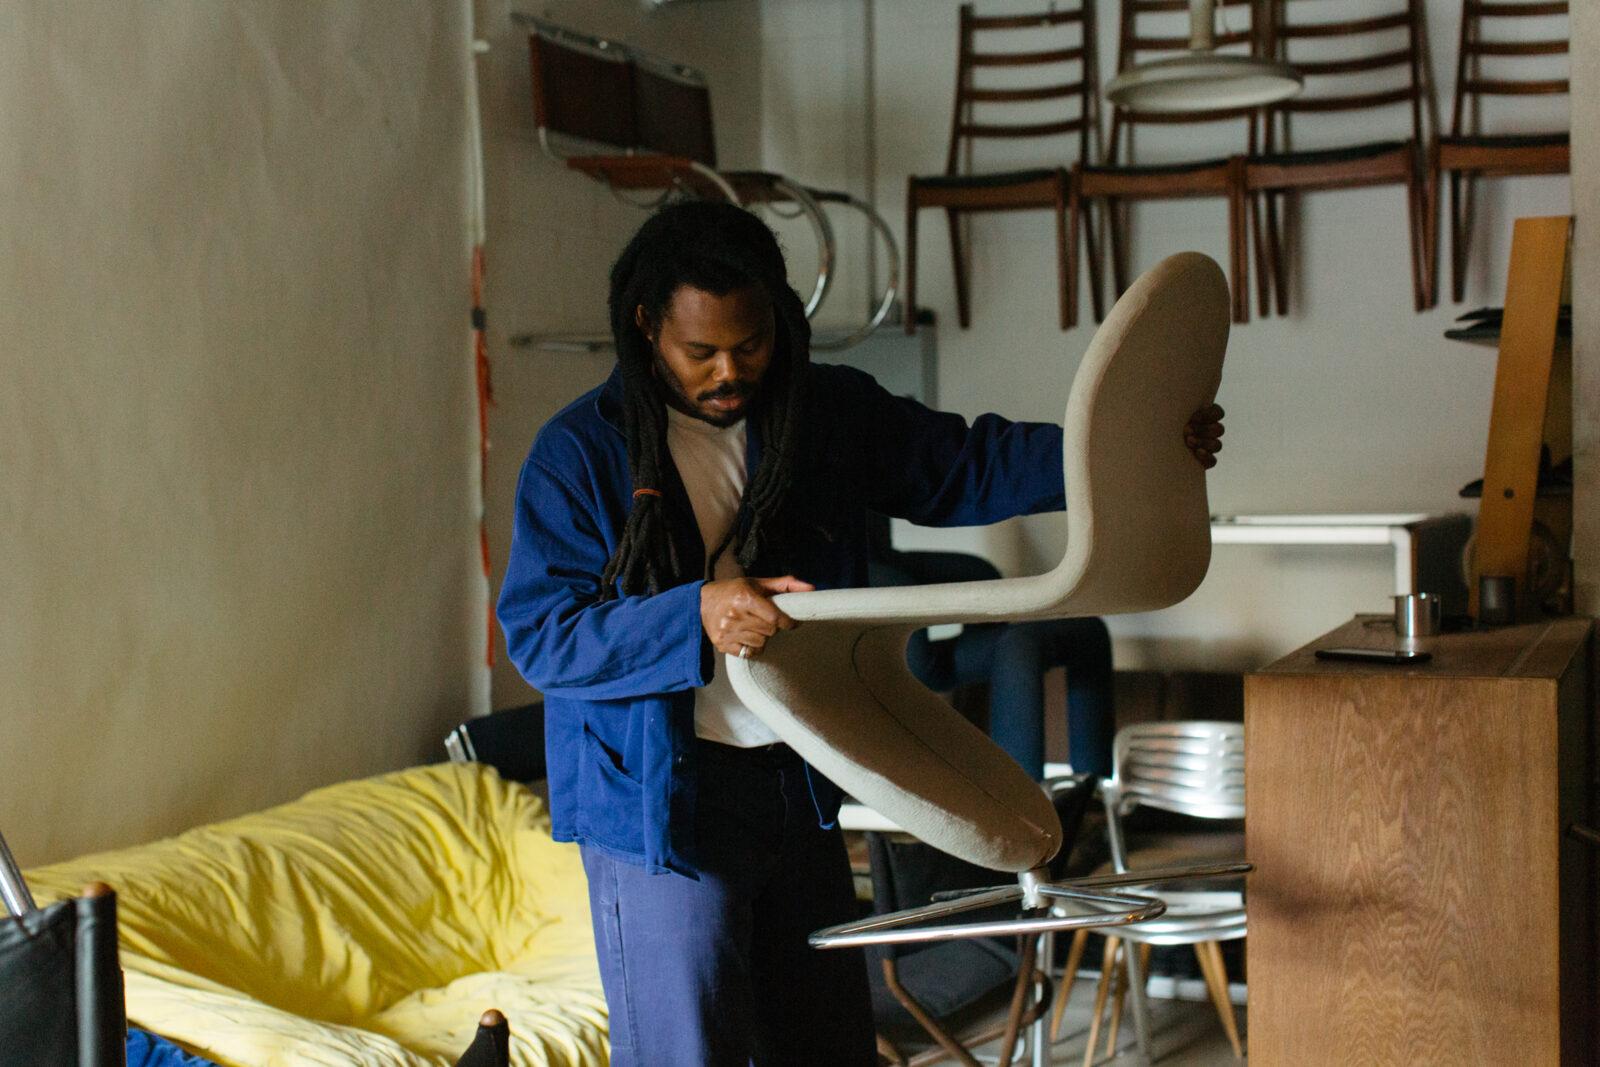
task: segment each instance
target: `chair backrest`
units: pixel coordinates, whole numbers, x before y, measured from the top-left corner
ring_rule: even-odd
[[[1268,0],[1270,11],[1265,32],[1267,49],[1306,77],[1306,90],[1298,96],[1273,106],[1268,113],[1266,143],[1269,151],[1281,145],[1280,138],[1287,135],[1290,116],[1365,111],[1409,104],[1412,139],[1420,146],[1424,139],[1424,112],[1433,115],[1432,82],[1425,67],[1421,0],[1405,0],[1380,5],[1375,15],[1372,0],[1336,0],[1336,5]],[[1314,20],[1289,16],[1310,7],[1322,16]],[[1337,14],[1357,14],[1361,17],[1341,19],[1326,17],[1330,10]]]
[[[536,703],[502,710],[468,720],[454,728],[445,739],[444,746],[451,762],[478,762],[493,767],[504,780],[529,784],[547,778],[544,707],[541,701]]]
[[[116,896],[105,886],[95,886],[82,897],[63,900],[18,917],[0,919],[0,1027],[0,1061],[10,1064],[48,1064],[66,1067],[121,1067],[125,1053],[124,991],[118,956]]]
[[[1119,818],[1142,805],[1193,817],[1213,819],[1244,818],[1244,739],[1242,723],[1203,721],[1140,723],[1120,729],[1114,741],[1113,776],[1103,786],[1113,863],[1118,872],[1127,870],[1126,846]]]
[[[1120,7],[1117,59],[1118,74],[1140,64],[1171,57],[1191,48],[1189,0],[1122,0]],[[1184,126],[1237,120],[1245,123],[1246,149],[1252,152],[1256,149],[1258,108],[1239,108],[1177,113],[1142,112],[1113,105],[1110,132],[1105,154],[1105,163],[1133,163],[1132,128],[1140,126]],[[1215,7],[1223,28],[1214,34],[1215,50],[1221,54],[1259,55],[1260,45],[1256,14],[1260,0],[1216,0]]]
[[[645,152],[683,158],[715,169],[716,155],[709,86],[703,74],[694,68],[636,50],[618,42],[583,34],[539,19],[523,19],[530,27],[531,84],[536,125],[547,150],[556,153],[548,137],[553,133],[614,154]]]
[[[956,175],[977,141],[1076,135],[1079,160],[1088,161],[1092,134],[1098,139],[1098,79],[1095,40],[1094,3],[1077,0],[1035,14],[977,15],[969,2],[960,8],[955,108],[945,172]],[[1008,46],[1026,43],[1026,51]]]
[[[1486,63],[1509,67],[1519,73],[1545,73],[1528,67],[1527,60],[1548,65],[1553,61],[1537,58],[1569,54],[1568,33],[1537,39],[1513,38],[1505,33],[1536,19],[1557,19],[1568,15],[1568,0],[1519,0],[1463,0],[1454,101],[1452,111],[1452,134],[1459,136],[1477,131],[1482,103],[1486,97],[1513,97],[1568,94],[1570,90],[1568,78],[1487,77]]]
[[[656,57],[634,53],[635,70],[632,103],[640,148],[691,160],[715,169],[717,163],[709,86],[701,73],[693,68]]]
[[[640,142],[633,106],[635,67],[630,52],[618,43],[581,34],[543,21],[534,23],[530,37],[531,85],[536,124],[543,138],[552,133],[620,151],[630,150]]]

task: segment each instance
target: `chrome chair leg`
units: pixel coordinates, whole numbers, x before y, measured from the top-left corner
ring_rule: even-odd
[[[1130,941],[1127,945],[1126,961],[1129,989],[1138,1047],[1142,1061],[1147,1065],[1153,1062],[1152,1029],[1149,1004],[1146,992],[1147,976],[1139,946]]]

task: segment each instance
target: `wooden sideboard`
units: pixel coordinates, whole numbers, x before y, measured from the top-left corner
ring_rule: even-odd
[[[1328,1065],[1543,1065],[1600,1063],[1600,924],[1596,849],[1566,828],[1595,821],[1595,697],[1593,621],[1575,618],[1415,640],[1434,657],[1424,665],[1401,667],[1317,660],[1317,647],[1396,647],[1395,633],[1385,617],[1359,617],[1246,679],[1247,854],[1257,867],[1248,880],[1249,1055],[1253,1067]]]

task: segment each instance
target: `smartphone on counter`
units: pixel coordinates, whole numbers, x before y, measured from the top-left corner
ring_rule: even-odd
[[[1344,660],[1395,665],[1412,665],[1426,662],[1431,659],[1431,652],[1416,650],[1360,648],[1354,647],[1316,649],[1314,654],[1318,659],[1333,660]]]

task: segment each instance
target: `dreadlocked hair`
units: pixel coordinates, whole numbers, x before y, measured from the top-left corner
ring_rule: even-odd
[[[719,296],[755,285],[771,299],[776,324],[772,358],[750,417],[757,420],[763,446],[761,462],[747,485],[729,532],[708,556],[704,577],[710,578],[717,559],[737,540],[736,560],[747,570],[781,553],[781,513],[793,480],[794,460],[803,419],[810,333],[802,302],[788,282],[786,264],[774,233],[755,215],[728,203],[693,201],[668,205],[644,223],[613,266],[610,279],[609,312],[622,383],[623,422],[634,497],[621,540],[602,574],[601,598],[655,593],[698,573],[700,560],[688,560],[664,490],[667,479],[678,478],[668,453],[666,404],[654,376],[654,347],[635,322],[636,308],[643,307],[650,321],[660,323],[678,289],[687,286]],[[694,521],[692,515],[676,517],[679,523]]]

